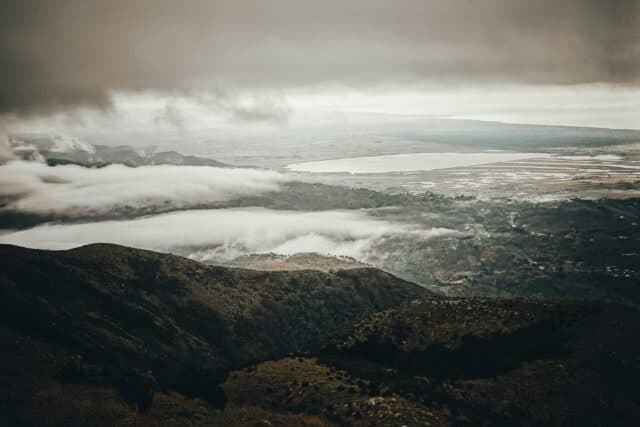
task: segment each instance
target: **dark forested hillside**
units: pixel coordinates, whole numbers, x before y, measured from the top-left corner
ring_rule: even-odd
[[[57,374],[69,362],[78,369],[91,371],[91,382],[115,386],[131,371],[151,372],[159,388],[207,400],[219,399],[217,385],[231,368],[317,346],[321,336],[338,330],[367,315],[416,297],[431,295],[428,291],[378,270],[360,269],[329,274],[315,271],[285,272],[263,272],[207,266],[176,256],[110,245],[92,245],[64,252],[39,251],[10,246],[0,247],[0,321],[3,327],[5,377],[16,373],[13,365],[33,356],[24,352],[34,351],[46,358],[48,367]],[[26,336],[34,348],[24,350],[7,340],[21,340]]]
[[[181,257],[110,245],[93,245],[68,251],[39,251],[11,246],[0,246],[0,425],[50,426],[139,425],[323,426],[416,425],[454,426],[461,425],[634,425],[640,394],[640,349],[635,332],[640,313],[631,308],[591,302],[474,298],[444,298],[381,271],[363,268],[324,273],[315,270],[267,272],[208,266]]]

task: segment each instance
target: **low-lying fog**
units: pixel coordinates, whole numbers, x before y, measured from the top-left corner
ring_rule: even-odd
[[[245,168],[219,168],[215,167],[162,165],[133,168],[122,165],[114,164],[99,168],[89,168],[76,165],[65,165],[50,167],[40,162],[11,161],[0,166],[0,196],[12,199],[4,208],[21,212],[44,214],[63,214],[67,217],[85,217],[92,214],[104,214],[117,209],[141,209],[164,205],[176,210],[224,201],[243,196],[255,195],[280,189],[279,184],[290,180],[287,176],[274,171]]]
[[[291,254],[301,252],[316,252],[322,254],[349,256],[368,263],[376,254],[371,253],[388,237],[419,233],[422,238],[442,235],[452,232],[444,229],[418,230],[414,226],[374,218],[361,210],[350,210],[311,212],[299,212],[258,208],[235,209],[189,210],[120,221],[106,221],[77,224],[49,224],[2,235],[0,241],[23,246],[48,249],[67,249],[95,242],[112,243],[148,249],[181,253],[202,261],[221,261],[252,253],[270,253]]]

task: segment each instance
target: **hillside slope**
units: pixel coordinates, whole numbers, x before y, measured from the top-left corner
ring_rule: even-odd
[[[4,381],[23,384],[23,379],[10,377],[16,372],[16,365],[33,356],[15,345],[15,341],[37,342],[29,352],[48,354],[48,361],[36,361],[24,374],[29,376],[40,366],[49,366],[50,374],[59,372],[65,364],[81,365],[81,370],[94,370],[91,383],[116,387],[130,371],[152,371],[159,388],[209,400],[221,398],[215,387],[232,367],[317,346],[321,336],[336,331],[369,314],[419,296],[431,296],[428,291],[378,270],[360,269],[327,274],[315,271],[287,272],[264,272],[208,266],[176,256],[110,245],[91,245],[68,251],[40,251],[11,246],[0,246],[0,323],[3,328],[3,353]]]
[[[231,374],[223,386],[230,407],[261,407],[279,413],[290,411],[308,416],[320,415],[335,425],[376,426],[634,426],[640,409],[640,345],[636,337],[640,313],[632,309],[609,304],[469,298],[439,298],[416,300],[375,314],[331,338],[321,351],[295,358],[289,357],[265,362]]]
[[[617,305],[589,302],[480,298],[444,298],[375,269],[351,269],[329,274],[311,270],[267,272],[207,266],[181,257],[110,245],[93,245],[59,253],[0,245],[0,425],[23,426],[202,425],[261,426],[496,426],[634,426],[640,407],[640,345],[637,339],[640,312]]]
[[[323,255],[316,253],[297,253],[290,255],[270,254],[255,254],[240,256],[224,263],[223,266],[258,270],[263,271],[287,271],[314,270],[326,272],[331,272],[339,270],[356,269],[361,269],[368,266],[352,258],[344,256],[340,257],[327,255]]]

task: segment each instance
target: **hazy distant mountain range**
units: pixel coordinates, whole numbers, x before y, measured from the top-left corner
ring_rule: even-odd
[[[115,163],[134,167],[150,165],[173,165],[227,167],[227,165],[209,158],[185,155],[172,151],[157,152],[154,148],[135,148],[125,145],[115,146],[95,145],[82,141],[75,137],[31,135],[21,135],[10,138],[10,146],[17,157],[24,160],[45,160],[49,165],[68,164],[76,164],[89,167],[98,167]]]

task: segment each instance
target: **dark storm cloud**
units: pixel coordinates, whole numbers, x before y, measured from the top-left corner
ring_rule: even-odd
[[[112,90],[136,90],[179,91],[276,89],[334,83],[355,86],[425,82],[506,82],[552,84],[571,84],[593,82],[639,84],[640,60],[640,0],[586,0],[388,1],[378,0],[356,1],[333,0],[317,1],[171,1],[167,0],[101,1],[82,0],[49,1],[18,0],[5,2],[0,21],[0,113],[38,113],[85,105],[106,107]]]

